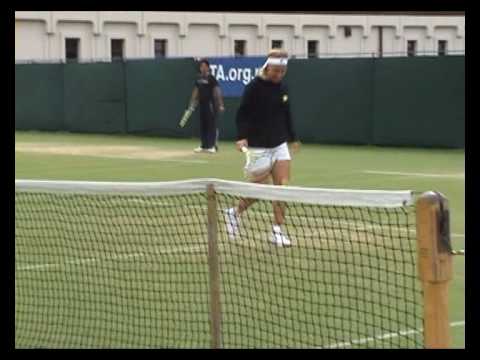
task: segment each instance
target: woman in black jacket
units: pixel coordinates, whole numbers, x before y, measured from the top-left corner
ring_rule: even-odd
[[[297,151],[299,146],[292,123],[287,87],[282,81],[286,73],[288,60],[288,55],[284,50],[276,49],[269,52],[268,58],[258,75],[246,86],[236,118],[237,130],[237,149],[247,153],[247,162],[244,170],[249,181],[259,183],[270,183],[270,177],[275,185],[287,185],[290,177],[290,163],[291,159],[287,142],[291,142],[293,152]],[[291,242],[280,227],[284,222],[284,206],[278,202],[273,202],[275,221],[272,230],[271,242],[279,246],[290,246]],[[239,217],[254,201],[250,199],[241,199],[237,207],[226,210],[226,217],[227,231],[232,239],[238,235]]]

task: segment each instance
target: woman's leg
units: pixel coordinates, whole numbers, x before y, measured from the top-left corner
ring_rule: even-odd
[[[248,198],[240,198],[237,206],[226,210],[226,215],[225,213],[226,220],[227,232],[231,239],[235,239],[239,234],[239,218],[242,213],[250,206],[256,201],[256,199]],[[269,183],[270,172],[264,176],[251,179],[252,182],[261,183]]]
[[[209,115],[204,112],[200,112],[200,130],[201,144],[201,148],[206,149],[208,145],[208,116]]]
[[[240,198],[236,213],[239,215],[255,202],[256,202],[256,199],[246,198]],[[256,183],[267,184],[271,183],[270,176],[271,178],[271,176],[270,172],[267,173],[256,177],[250,180],[250,182]]]
[[[205,144],[207,148],[211,148],[215,147],[216,141],[216,120],[214,112],[210,112],[206,117],[206,139]]]
[[[277,160],[273,166],[272,175],[274,185],[278,185],[283,186],[288,184],[290,177],[290,160]],[[273,206],[275,221],[276,225],[282,225],[285,219],[284,208],[285,208],[284,204],[280,202],[274,201]]]

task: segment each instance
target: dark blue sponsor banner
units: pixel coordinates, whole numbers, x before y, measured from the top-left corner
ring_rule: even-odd
[[[208,58],[212,74],[218,81],[224,97],[239,97],[243,94],[244,88],[256,75],[267,59],[264,57],[241,57],[237,58]]]

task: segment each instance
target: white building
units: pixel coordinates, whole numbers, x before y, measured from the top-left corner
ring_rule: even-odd
[[[15,16],[15,60],[19,62],[26,61],[64,61],[68,58],[77,61],[109,61],[115,58],[191,57],[247,55],[245,56],[264,55],[271,47],[282,47],[295,57],[403,56],[408,55],[465,54],[465,16],[369,15],[295,14],[251,13],[169,12],[99,11],[16,11]]]

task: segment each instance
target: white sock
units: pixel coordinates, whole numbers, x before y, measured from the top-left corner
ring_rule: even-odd
[[[281,233],[281,229],[279,225],[273,225],[273,229],[274,233]]]

